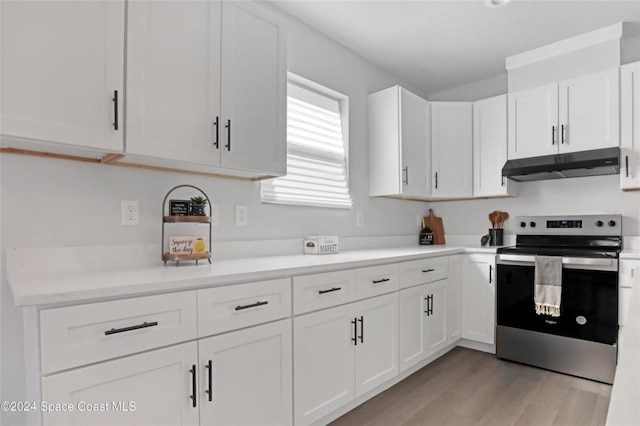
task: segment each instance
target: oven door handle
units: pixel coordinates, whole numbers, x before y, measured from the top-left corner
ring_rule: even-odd
[[[590,269],[609,270],[618,270],[617,259],[609,258],[594,258],[572,257],[563,257],[562,260],[563,267],[566,267],[576,269],[583,267]],[[535,262],[535,255],[498,254],[496,264],[511,265],[533,266]]]

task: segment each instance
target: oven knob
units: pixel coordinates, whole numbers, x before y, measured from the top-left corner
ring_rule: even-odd
[[[532,221],[531,223],[530,221],[530,227],[534,228],[536,227],[536,223]]]
[[[596,222],[596,226],[598,227],[602,227],[603,226],[603,222],[599,220]]]
[[[616,222],[612,220],[611,219],[608,223],[608,226],[612,227],[616,225]]]
[[[526,227],[526,223],[524,222],[520,222],[520,227],[522,227],[522,228]]]

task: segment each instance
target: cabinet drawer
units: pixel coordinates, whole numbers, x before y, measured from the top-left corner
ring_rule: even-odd
[[[201,337],[250,326],[291,316],[291,282],[289,278],[280,279],[199,290],[198,291],[198,336]]]
[[[432,258],[403,262],[399,264],[400,276],[400,288],[405,288],[435,281],[448,277],[448,257],[444,257]]]
[[[298,314],[350,302],[355,300],[355,270],[349,270],[345,271],[340,271],[295,277],[293,278],[293,289],[294,301],[293,306],[294,314]]]
[[[82,305],[44,310],[40,314],[42,365],[42,373],[46,374],[65,369],[121,356],[196,338],[197,334],[196,311],[196,291],[189,291]]]
[[[395,291],[399,289],[399,275],[398,264],[387,264],[378,266],[356,269],[356,287],[355,292],[356,300],[375,296]]]

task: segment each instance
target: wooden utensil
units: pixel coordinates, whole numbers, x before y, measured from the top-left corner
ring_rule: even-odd
[[[429,209],[429,216],[423,217],[423,226],[430,228],[434,236],[433,240],[434,244],[445,244],[444,230],[442,218],[435,216],[435,215],[432,209]]]
[[[506,212],[500,212],[499,220],[499,224],[498,228],[502,229],[505,221],[509,218],[509,214]]]

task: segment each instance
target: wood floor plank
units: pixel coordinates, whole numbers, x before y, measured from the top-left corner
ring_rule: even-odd
[[[333,422],[332,426],[416,426],[445,425],[466,426],[470,425],[513,426],[589,425],[601,426],[605,423],[610,394],[612,386],[549,371],[501,360],[490,354],[459,347],[418,371],[393,387],[371,399]]]

